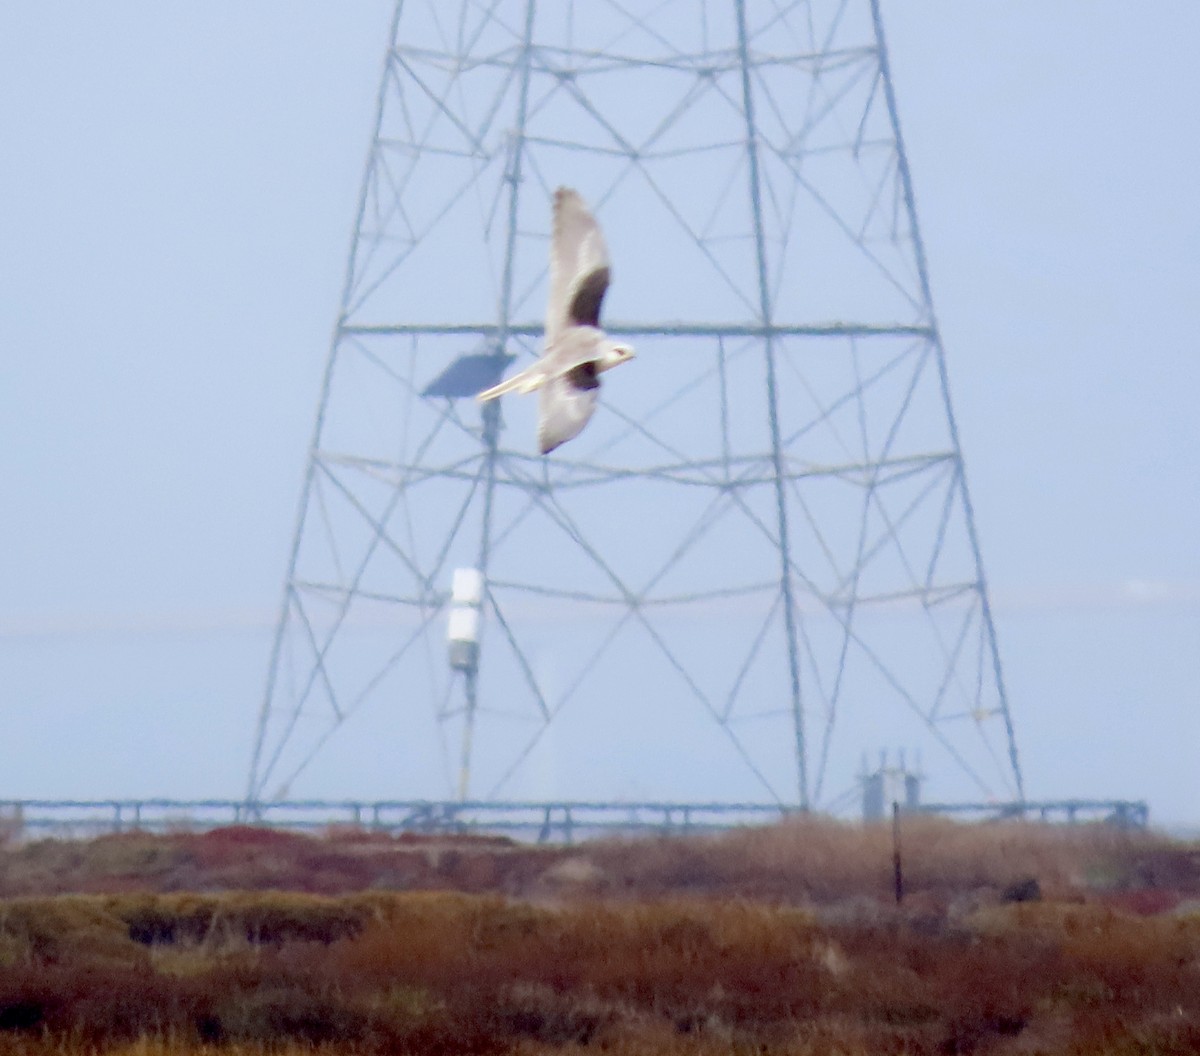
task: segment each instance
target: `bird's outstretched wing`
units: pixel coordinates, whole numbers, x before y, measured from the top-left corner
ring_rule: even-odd
[[[525,369],[475,396],[478,401],[485,402],[511,392],[525,394],[540,389],[552,379],[570,375],[575,376],[577,384],[587,387],[594,381],[600,333],[589,327],[575,327],[562,335],[553,350]]]
[[[550,288],[546,312],[545,341],[549,348],[566,328],[573,325],[599,326],[600,307],[609,282],[610,271],[607,247],[599,227],[587,206],[574,189],[560,188],[555,192],[552,240],[550,250]]]
[[[544,357],[537,362],[498,384],[477,394],[475,398],[480,402],[487,402],[507,393],[515,391],[525,394],[541,387],[548,376],[550,367],[547,358]]]
[[[598,397],[599,385],[594,363],[585,363],[569,372],[548,378],[539,390],[538,442],[540,453],[546,454],[580,433],[594,412]]]

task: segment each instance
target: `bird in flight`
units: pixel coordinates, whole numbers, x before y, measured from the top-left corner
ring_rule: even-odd
[[[600,374],[634,357],[632,346],[611,341],[599,326],[600,307],[611,277],[607,250],[600,228],[582,198],[572,189],[560,188],[555,192],[553,230],[550,253],[550,288],[546,314],[543,355],[536,363],[497,385],[476,395],[481,403],[513,391],[524,393],[539,390],[538,442],[541,453],[546,454],[579,434],[590,418],[597,402]]]

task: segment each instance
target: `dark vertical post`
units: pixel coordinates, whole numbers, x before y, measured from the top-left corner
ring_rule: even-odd
[[[900,822],[900,805],[898,801],[893,801],[893,849],[894,893],[896,905],[901,905],[903,897],[903,883]]]

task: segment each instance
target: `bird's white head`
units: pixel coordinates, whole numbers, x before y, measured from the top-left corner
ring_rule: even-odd
[[[627,344],[617,343],[608,343],[602,355],[597,361],[597,372],[604,372],[635,357],[635,353],[633,347]]]

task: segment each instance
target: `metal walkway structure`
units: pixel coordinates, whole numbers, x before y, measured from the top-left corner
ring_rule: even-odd
[[[776,804],[723,802],[682,804],[551,801],[534,802],[286,800],[250,807],[242,800],[0,800],[0,832],[6,840],[49,838],[85,838],[120,832],[182,833],[207,831],[233,824],[318,834],[345,832],[380,832],[393,834],[505,836],[527,842],[568,844],[602,837],[675,836],[706,834],[753,825],[777,823],[793,812]],[[942,815],[978,822],[1102,823],[1120,828],[1147,828],[1150,821],[1145,801],[1067,799],[1042,802],[930,804],[914,813]]]
[[[931,794],[943,799],[1023,801],[1023,785],[877,0],[667,0],[634,7],[612,0],[399,0],[391,29],[342,300],[332,338],[245,797],[255,804],[338,789],[386,799],[768,802],[793,810],[857,804],[856,762],[864,750],[903,745],[922,753]],[[603,224],[614,261],[605,325],[637,346],[638,360],[606,378],[600,408],[583,434],[546,458],[534,453],[534,399],[509,396],[481,409],[470,396],[540,351],[552,193],[559,184],[577,187]],[[478,654],[451,667],[445,632],[454,570],[480,574]]]

